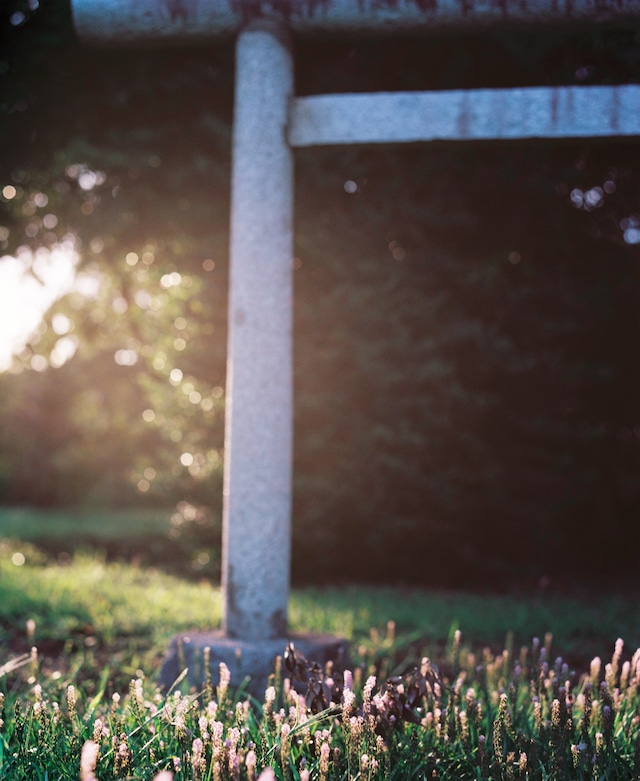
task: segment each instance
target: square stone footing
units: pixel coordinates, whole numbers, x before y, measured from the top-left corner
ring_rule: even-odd
[[[282,638],[257,641],[240,640],[227,637],[222,631],[184,633],[174,637],[164,659],[160,677],[160,684],[165,691],[170,688],[186,667],[189,671],[187,679],[192,687],[200,688],[204,681],[204,668],[205,648],[209,648],[209,661],[213,686],[219,683],[219,663],[224,662],[230,670],[232,690],[246,684],[245,690],[258,699],[262,700],[270,676],[274,671],[276,656],[283,656],[289,640],[308,660],[317,662],[322,666],[331,660],[341,667],[347,662],[347,645],[345,640],[330,635],[310,634],[292,634]],[[283,666],[282,677],[289,677]]]

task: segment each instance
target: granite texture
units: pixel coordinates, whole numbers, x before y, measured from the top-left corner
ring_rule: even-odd
[[[263,22],[251,25],[239,37],[237,45],[231,208],[229,327],[226,406],[223,523],[223,559],[224,629],[231,639],[262,640],[281,637],[286,633],[290,566],[290,529],[293,437],[292,352],[293,164],[285,132],[293,86],[293,67],[285,33],[279,27]]]
[[[174,638],[165,656],[161,672],[160,683],[163,689],[169,690],[185,668],[189,670],[187,677],[189,684],[197,689],[201,688],[204,678],[205,647],[209,649],[209,663],[214,687],[219,681],[220,662],[224,662],[231,672],[231,688],[242,688],[256,698],[262,700],[271,675],[274,671],[276,656],[283,657],[289,640],[309,660],[317,661],[323,667],[327,661],[333,661],[339,669],[347,663],[347,649],[345,641],[337,637],[317,634],[294,634],[259,642],[232,640],[221,631],[212,631],[179,635]],[[283,678],[287,676],[283,668]]]

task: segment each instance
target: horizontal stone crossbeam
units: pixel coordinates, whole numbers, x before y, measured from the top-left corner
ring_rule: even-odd
[[[386,143],[464,140],[591,137],[640,135],[640,85],[608,86],[538,87],[510,89],[486,89],[431,92],[368,93],[309,96],[295,99],[290,114],[288,138],[293,147],[364,143]]]
[[[149,44],[176,45],[237,34],[249,21],[259,18],[271,18],[284,22],[288,29],[298,34],[385,34],[403,32],[425,34],[461,29],[476,30],[493,26],[556,26],[582,24],[623,24],[637,21],[640,16],[640,0],[71,0],[75,27],[84,42],[113,46]]]

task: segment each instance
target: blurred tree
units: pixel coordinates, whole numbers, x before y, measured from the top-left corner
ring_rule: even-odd
[[[539,142],[297,151],[297,200],[295,336],[296,429],[294,572],[296,579],[328,578],[499,584],[507,578],[583,577],[574,564],[598,547],[603,575],[632,566],[639,506],[638,331],[638,140]],[[229,153],[234,47],[226,42],[204,50],[102,52],[81,48],[74,39],[65,1],[3,7],[0,185],[15,189],[0,199],[0,249],[32,262],[32,253],[72,239],[79,254],[80,288],[56,304],[11,373],[0,377],[3,501],[54,504],[193,501],[220,508],[226,314]],[[296,43],[297,93],[638,81],[640,60],[637,30],[440,35],[426,40],[310,40]],[[59,357],[70,340],[75,353],[65,364]]]

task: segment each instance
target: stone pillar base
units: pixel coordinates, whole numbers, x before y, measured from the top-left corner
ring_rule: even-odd
[[[231,688],[236,689],[244,685],[247,692],[259,700],[263,699],[269,676],[273,673],[276,656],[283,656],[289,640],[308,660],[317,662],[322,666],[331,660],[341,667],[347,662],[347,645],[344,639],[329,635],[313,634],[290,634],[285,637],[258,641],[248,641],[229,638],[220,630],[186,633],[174,637],[164,659],[160,676],[160,686],[167,691],[185,668],[189,669],[187,681],[198,690],[204,682],[204,649],[208,647],[211,676],[214,687],[219,682],[219,663],[224,661],[231,673]],[[282,678],[289,677],[283,666]]]

